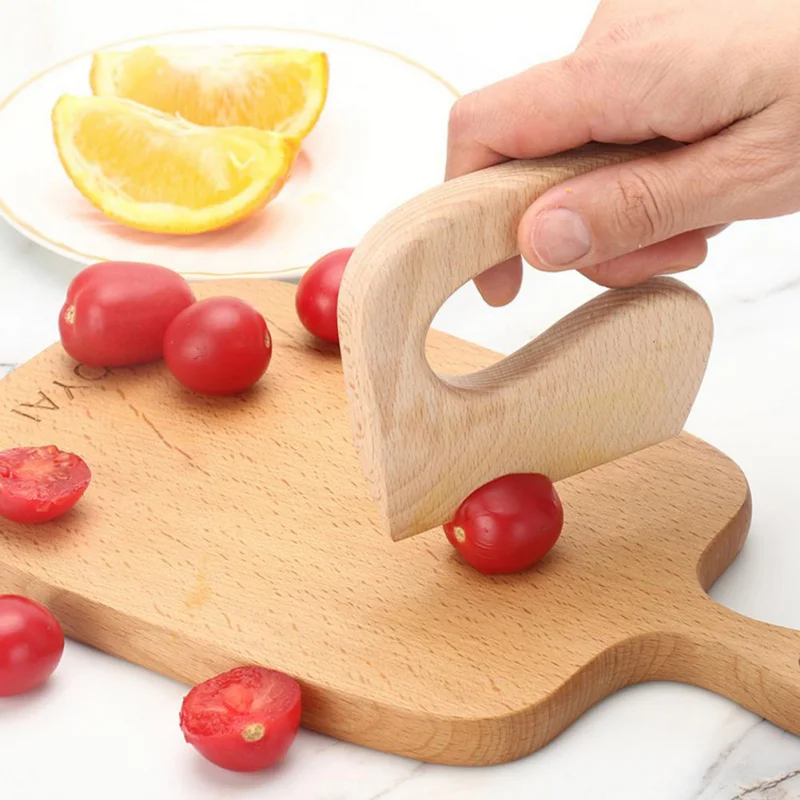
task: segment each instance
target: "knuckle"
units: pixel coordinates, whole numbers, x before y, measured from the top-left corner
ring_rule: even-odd
[[[660,9],[641,12],[628,13],[612,22],[600,33],[591,40],[597,47],[604,49],[640,43],[650,39],[652,34],[661,34],[676,17],[674,9]]]
[[[762,148],[751,149],[743,142],[736,146],[720,152],[715,162],[702,167],[706,179],[717,183],[722,179],[733,176],[752,184],[758,184],[773,177],[770,168],[770,159]]]
[[[572,93],[579,93],[597,80],[599,70],[602,65],[595,49],[583,47],[570,54],[553,65],[557,64],[560,74],[560,82],[569,86]]]
[[[676,214],[663,179],[657,171],[632,163],[620,169],[614,186],[615,202],[610,205],[614,216],[613,228],[625,237],[633,240],[638,244],[649,244],[667,237],[675,230]]]
[[[624,45],[639,41],[651,29],[653,22],[652,17],[640,15],[628,17],[609,26],[595,41],[599,47]]]
[[[546,89],[553,95],[559,98],[559,104],[569,108],[577,108],[579,117],[585,120],[590,129],[599,114],[598,110],[603,105],[599,88],[605,85],[605,78],[608,72],[608,65],[593,48],[582,47],[567,56],[550,64],[547,71],[541,69],[539,77],[541,91]]]
[[[771,130],[760,131],[757,137],[739,134],[733,144],[726,148],[720,148],[715,170],[725,178],[735,177],[752,185],[762,186],[771,184],[785,172],[787,164],[794,162],[798,154],[789,151],[794,148],[788,147],[786,138],[780,135],[773,136]],[[719,181],[720,175],[713,176]]]
[[[475,105],[478,92],[473,92],[459,98],[452,106],[450,110],[448,124],[448,135],[451,140],[455,140],[463,138],[472,129],[475,112]]]

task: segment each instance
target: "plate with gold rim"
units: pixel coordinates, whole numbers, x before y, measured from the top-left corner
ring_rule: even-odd
[[[141,232],[109,220],[77,191],[62,168],[53,140],[50,115],[55,101],[64,93],[90,96],[89,75],[93,52],[76,55],[32,77],[0,102],[0,215],[25,236],[48,249],[84,265],[101,260],[134,260],[164,264],[191,279],[238,277],[288,278],[299,275],[324,252],[355,244],[379,218],[407,200],[443,180],[447,118],[458,91],[443,78],[416,61],[371,43],[323,32],[263,27],[207,29],[166,33],[111,44],[99,50],[124,50],[148,44],[191,46],[222,45],[256,45],[322,50],[328,55],[330,73],[328,97],[319,122],[305,141],[290,181],[266,209],[224,230],[187,236],[171,236]]]

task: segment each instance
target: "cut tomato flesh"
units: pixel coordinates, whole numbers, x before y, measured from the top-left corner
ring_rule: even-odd
[[[0,516],[13,521],[28,523],[49,521],[61,515],[73,507],[83,494],[90,483],[91,473],[87,465],[79,456],[62,451],[52,445],[40,447],[21,447],[0,452]]]
[[[218,766],[238,771],[250,771],[264,768],[283,758],[297,733],[301,717],[301,696],[299,684],[291,677],[280,672],[259,667],[240,667],[215,677],[193,688],[184,699],[180,717],[184,737],[203,755]]]

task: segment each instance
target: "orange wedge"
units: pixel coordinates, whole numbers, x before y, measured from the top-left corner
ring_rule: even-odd
[[[109,218],[137,229],[159,233],[192,234],[221,228],[245,218],[273,199],[287,181],[296,149],[281,135],[262,131],[202,127],[123,99],[94,97],[82,98],[65,95],[54,106],[52,117],[55,143],[63,166],[77,189]]]
[[[90,78],[94,95],[126,98],[201,125],[214,126],[249,126],[302,139],[310,132],[317,122],[325,104],[328,84],[328,61],[324,52],[244,46],[240,47],[165,47],[145,46],[130,51],[98,53],[94,55]]]

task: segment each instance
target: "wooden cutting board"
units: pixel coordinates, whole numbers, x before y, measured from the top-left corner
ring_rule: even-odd
[[[275,343],[273,362],[262,384],[245,396],[217,400],[192,396],[177,386],[162,365],[107,371],[76,365],[54,346],[0,382],[1,447],[52,443],[83,455],[94,471],[93,485],[73,512],[46,527],[0,524],[0,591],[25,593],[49,606],[74,638],[188,684],[247,662],[287,670],[303,683],[306,727],[360,744],[432,762],[483,765],[513,760],[540,748],[599,700],[625,685],[650,680],[679,680],[718,692],[793,732],[800,732],[800,635],[736,615],[711,601],[704,592],[733,560],[744,542],[750,518],[749,486],[737,466],[715,448],[685,434],[559,483],[567,520],[559,545],[537,568],[512,577],[486,578],[460,563],[440,529],[397,543],[382,535],[352,441],[338,353],[310,341],[294,317],[294,287],[273,282],[234,282],[200,284],[197,295],[236,294],[254,303],[268,319]],[[442,334],[430,335],[433,365],[452,374],[492,363],[498,356]]]

